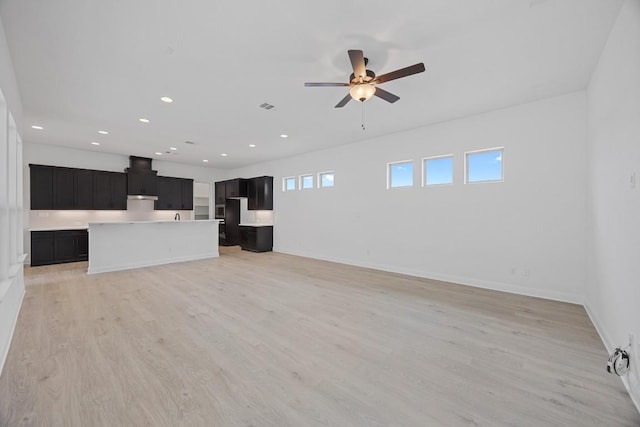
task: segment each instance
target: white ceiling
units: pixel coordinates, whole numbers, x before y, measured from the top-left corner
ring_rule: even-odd
[[[177,154],[163,155],[162,159],[200,165],[205,157],[212,167],[231,168],[307,152],[574,91],[585,87],[619,10],[622,0],[430,0],[360,1],[328,0],[313,3],[299,0],[250,1],[170,0],[111,1],[91,0],[0,0],[0,12],[15,69],[24,110],[23,140],[105,152],[160,158],[153,153],[177,147]],[[380,74],[424,61],[427,72],[386,83],[382,87],[402,98],[393,105],[375,97],[365,103],[366,131],[361,129],[362,106],[353,100],[341,109],[333,108],[349,88],[304,88],[304,81],[347,82],[351,71],[347,49],[362,49],[369,60],[368,68]],[[263,101],[277,106],[269,112],[258,107]],[[162,103],[159,98],[166,95],[176,99],[173,104]],[[145,125],[136,120],[144,116],[152,121]],[[41,132],[30,128],[33,123],[45,127]],[[91,141],[101,142],[99,147],[90,146]],[[109,135],[98,135],[103,128]]]

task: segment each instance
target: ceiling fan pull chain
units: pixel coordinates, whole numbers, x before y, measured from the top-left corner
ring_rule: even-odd
[[[361,102],[362,108],[362,122],[361,126],[363,131],[365,130],[365,103],[363,102]]]

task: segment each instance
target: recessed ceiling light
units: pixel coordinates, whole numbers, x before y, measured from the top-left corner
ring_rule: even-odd
[[[222,153],[221,156],[224,157],[229,156],[225,153]]]
[[[31,127],[36,130],[42,130],[45,129],[41,126],[36,125],[32,125]]]
[[[254,144],[249,144],[250,149],[251,148],[255,148],[257,146]]]
[[[139,118],[138,120],[143,123],[149,123],[150,121],[149,119],[143,118]]]
[[[170,147],[170,150],[175,151],[178,149],[175,147]]]
[[[100,130],[99,129],[98,133],[103,135],[107,135],[108,133],[108,131]]]
[[[101,145],[99,144],[101,143],[97,142],[92,141],[91,144],[97,146]]]
[[[162,102],[168,103],[172,103],[173,101],[173,99],[169,97],[165,96],[164,96],[160,98]]]
[[[208,163],[208,159],[203,159],[203,162]]]
[[[280,137],[283,138],[288,138],[288,135],[286,134],[281,134]]]
[[[164,153],[160,152],[155,152],[156,155],[161,155]]]

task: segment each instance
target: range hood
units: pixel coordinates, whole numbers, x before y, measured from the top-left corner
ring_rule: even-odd
[[[157,171],[152,170],[151,165],[153,159],[134,156],[130,156],[130,167],[126,168],[127,178],[128,200],[158,200],[157,193]]]

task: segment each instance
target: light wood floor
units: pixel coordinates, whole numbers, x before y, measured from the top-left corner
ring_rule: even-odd
[[[605,373],[606,351],[581,306],[458,286],[274,253],[256,254],[228,248],[216,259],[89,276],[85,274],[86,262],[26,269],[27,292],[8,359],[0,380],[0,426],[257,426],[640,426],[640,417],[618,378]]]

